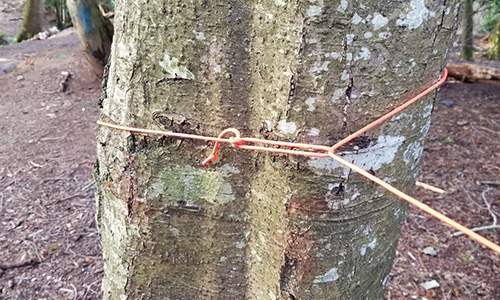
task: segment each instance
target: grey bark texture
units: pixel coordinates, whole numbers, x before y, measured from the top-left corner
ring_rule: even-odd
[[[473,61],[474,48],[473,21],[474,12],[473,7],[473,0],[464,0],[464,7],[462,27],[462,58],[468,61]]]
[[[329,159],[288,157],[223,148],[220,159],[215,166],[205,169],[199,163],[212,151],[207,143],[161,137],[142,136],[101,127],[97,133],[98,163],[96,167],[98,219],[104,256],[104,299],[381,299],[394,254],[405,207],[392,196]],[[438,78],[457,24],[459,1],[327,1],[239,0],[221,1],[147,0],[125,1],[116,2],[115,32],[108,78],[102,102],[101,119],[118,124],[214,136],[227,127],[237,127],[244,135],[272,139],[330,145],[387,111],[423,85]],[[340,151],[343,156],[403,190],[412,192],[425,137],[429,128],[433,97],[429,97]]]

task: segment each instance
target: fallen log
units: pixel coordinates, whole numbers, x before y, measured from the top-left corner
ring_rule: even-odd
[[[459,64],[448,64],[447,66],[449,73],[449,77],[450,77],[463,82],[474,82],[480,80],[500,80],[500,69],[486,66],[482,65],[467,63],[463,63]]]

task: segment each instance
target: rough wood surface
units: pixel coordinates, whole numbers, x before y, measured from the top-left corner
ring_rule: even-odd
[[[477,64],[465,63],[458,64],[446,64],[449,71],[449,77],[465,82],[472,82],[480,80],[500,80],[500,69],[492,67]]]
[[[185,299],[381,299],[404,215],[403,205],[382,191],[328,159],[291,158],[224,149],[220,161],[208,170],[199,166],[210,150],[203,143],[146,137],[101,128],[98,133],[98,216],[105,262],[104,298]],[[233,0],[224,2],[171,0],[117,1],[114,21],[116,32],[100,119],[124,125],[163,129],[215,136],[224,128],[237,126],[246,136],[329,145],[401,102],[405,95],[438,77],[457,22],[457,1],[435,1],[425,6],[424,1],[401,2],[383,1],[329,1]],[[430,97],[341,151],[343,156],[406,191],[414,186],[424,139],[430,124],[432,101]]]

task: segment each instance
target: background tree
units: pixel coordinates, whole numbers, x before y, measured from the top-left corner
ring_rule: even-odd
[[[98,163],[96,167],[98,219],[104,257],[104,298],[109,299],[210,299],[380,299],[392,262],[404,213],[403,205],[386,193],[329,159],[309,159],[223,149],[221,160],[208,170],[198,165],[210,151],[204,143],[138,135],[102,128],[97,132]],[[247,136],[329,145],[395,106],[407,94],[439,76],[457,23],[457,1],[313,1],[239,1],[123,0],[117,2],[115,20],[116,35],[113,43],[109,74],[102,103],[101,120],[132,126],[163,129],[214,136],[227,127],[237,127]],[[404,190],[411,190],[415,180],[432,109],[432,96],[342,150],[344,156]]]
[[[69,14],[69,12],[66,5],[66,0],[46,0],[45,3],[47,9],[53,11],[56,17],[56,24],[57,28],[61,30],[71,26],[71,18]]]
[[[486,5],[486,10],[484,26],[486,31],[490,33],[489,39],[491,46],[488,52],[489,59],[496,59],[496,60],[500,59],[500,0],[490,0]]]
[[[462,58],[468,61],[473,61],[474,48],[473,25],[473,17],[474,13],[473,6],[473,0],[464,0],[464,8],[462,26]]]
[[[101,67],[105,65],[110,54],[110,50],[113,37],[113,25],[110,19],[106,18],[100,10],[101,1],[97,0],[67,0],[67,5],[73,24],[77,33],[90,61],[94,65],[100,65]]]
[[[30,38],[41,31],[42,31],[42,27],[41,10],[43,6],[42,1],[44,0],[26,0],[24,5],[23,12],[23,17],[19,31],[16,37],[16,41],[19,42]]]
[[[500,58],[500,20],[499,20],[496,25],[494,29],[492,31],[489,38],[491,45],[491,46],[488,51],[488,55],[490,59],[499,60]]]

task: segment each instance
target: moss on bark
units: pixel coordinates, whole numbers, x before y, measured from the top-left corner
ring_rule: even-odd
[[[400,202],[329,159],[288,158],[223,148],[220,160],[211,170],[202,169],[199,164],[210,151],[204,143],[137,135],[100,128],[98,134],[98,204],[105,262],[104,294],[107,299],[296,299],[380,299],[386,277],[390,270],[404,210]],[[424,9],[413,4],[384,1],[229,1],[222,3],[211,1],[117,1],[115,21],[116,32],[101,113],[101,119],[122,124],[215,136],[225,127],[237,127],[247,136],[328,145],[396,105],[406,94],[438,76],[457,21],[457,1],[437,1]],[[345,157],[405,190],[413,186],[432,109],[430,97],[343,150]]]

